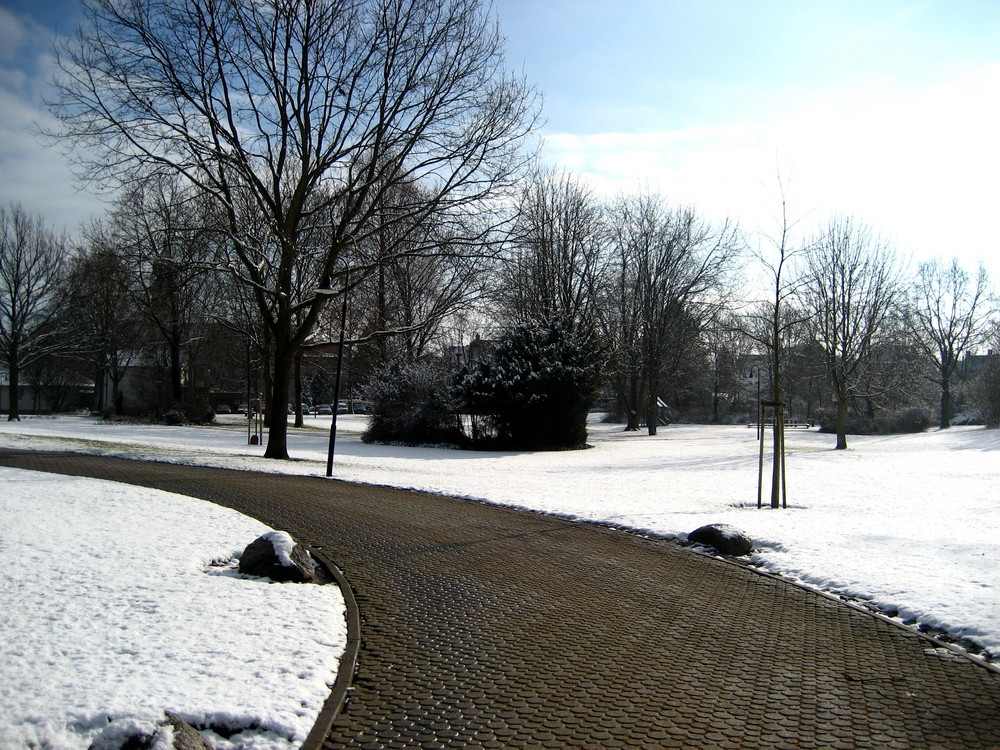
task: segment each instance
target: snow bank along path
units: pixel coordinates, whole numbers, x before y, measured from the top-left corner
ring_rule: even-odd
[[[137,721],[151,728],[166,708],[193,724],[243,731],[227,738],[213,732],[206,733],[214,747],[280,750],[302,744],[329,694],[347,638],[341,593],[336,586],[281,584],[239,575],[235,557],[268,527],[242,514],[193,498],[109,482],[1,468],[0,473],[0,629],[3,657],[0,670],[0,748],[85,749],[112,721]]]

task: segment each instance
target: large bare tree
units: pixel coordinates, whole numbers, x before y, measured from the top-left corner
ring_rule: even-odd
[[[72,344],[66,320],[61,317],[67,302],[64,283],[65,270],[69,249],[68,240],[47,228],[40,217],[31,216],[19,205],[13,204],[8,207],[0,207],[0,359],[9,371],[8,390],[10,401],[7,421],[19,420],[20,376],[22,369],[47,356],[69,348]]]
[[[864,384],[874,382],[869,369],[876,366],[881,336],[891,337],[889,322],[901,305],[904,279],[902,267],[891,247],[867,225],[848,217],[839,217],[831,220],[823,234],[810,247],[807,256],[807,280],[804,292],[811,315],[810,323],[813,337],[823,351],[827,373],[837,408],[837,449],[847,449],[846,429],[848,410],[854,400],[861,395]]]
[[[610,256],[608,280],[609,303],[605,305],[602,326],[612,351],[612,377],[629,419],[626,430],[638,430],[638,416],[644,412],[650,436],[657,433],[660,386],[690,359],[702,333],[728,301],[726,285],[742,250],[742,240],[736,228],[728,223],[713,226],[690,208],[673,208],[660,196],[650,192],[621,196],[609,209]]]
[[[912,291],[907,317],[911,330],[920,349],[933,366],[935,374],[933,379],[940,389],[940,417],[939,424],[942,429],[949,427],[953,416],[952,380],[963,356],[974,350],[985,341],[990,332],[989,321],[993,313],[989,276],[981,263],[974,277],[961,266],[956,258],[947,263],[936,259],[920,264]]]
[[[270,367],[267,458],[287,458],[286,412],[292,365],[313,328],[326,297],[312,294],[313,284],[296,283],[296,274],[310,273],[317,286],[347,272],[348,248],[390,225],[423,226],[425,217],[452,228],[447,251],[483,243],[491,223],[469,221],[506,188],[520,166],[522,141],[535,122],[535,96],[523,81],[504,72],[499,29],[478,0],[83,0],[86,23],[60,53],[59,97],[53,104],[63,135],[83,148],[77,153],[84,173],[113,187],[129,183],[138,170],[180,175],[218,202],[230,240],[230,271],[252,290],[269,341]],[[300,259],[317,224],[326,224],[327,243],[309,270]],[[378,210],[382,197],[402,183],[423,187],[389,213]],[[398,253],[440,253],[436,244],[408,243]]]

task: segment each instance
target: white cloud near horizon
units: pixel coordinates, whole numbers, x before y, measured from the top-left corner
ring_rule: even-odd
[[[921,88],[906,90],[883,83],[848,91],[815,92],[807,101],[765,119],[662,132],[591,134],[554,133],[546,135],[543,153],[549,162],[584,175],[599,193],[610,195],[646,185],[681,203],[693,205],[710,218],[730,217],[739,220],[748,231],[772,229],[778,206],[778,171],[786,177],[794,216],[807,217],[803,225],[818,226],[833,214],[851,214],[895,241],[898,251],[916,258],[959,256],[967,266],[982,258],[1000,272],[1000,245],[993,230],[993,218],[1000,209],[1000,62],[973,68]]]

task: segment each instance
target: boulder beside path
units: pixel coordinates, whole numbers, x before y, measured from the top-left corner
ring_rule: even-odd
[[[745,532],[733,526],[726,524],[709,524],[692,531],[688,536],[688,541],[713,547],[720,555],[740,556],[750,554],[753,550],[753,541]]]
[[[277,582],[290,582],[303,583],[314,582],[316,578],[313,562],[307,551],[285,531],[271,531],[259,537],[246,547],[240,558],[239,571],[244,574],[270,578]]]

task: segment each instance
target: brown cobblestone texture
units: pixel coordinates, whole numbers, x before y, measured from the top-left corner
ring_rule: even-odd
[[[323,745],[332,748],[1000,748],[1000,674],[942,648],[922,636],[818,594],[675,545],[588,524],[446,497],[328,480],[0,449],[0,464],[133,483],[202,498],[238,510],[291,533],[338,565],[352,586],[360,611],[362,642],[353,686]]]

